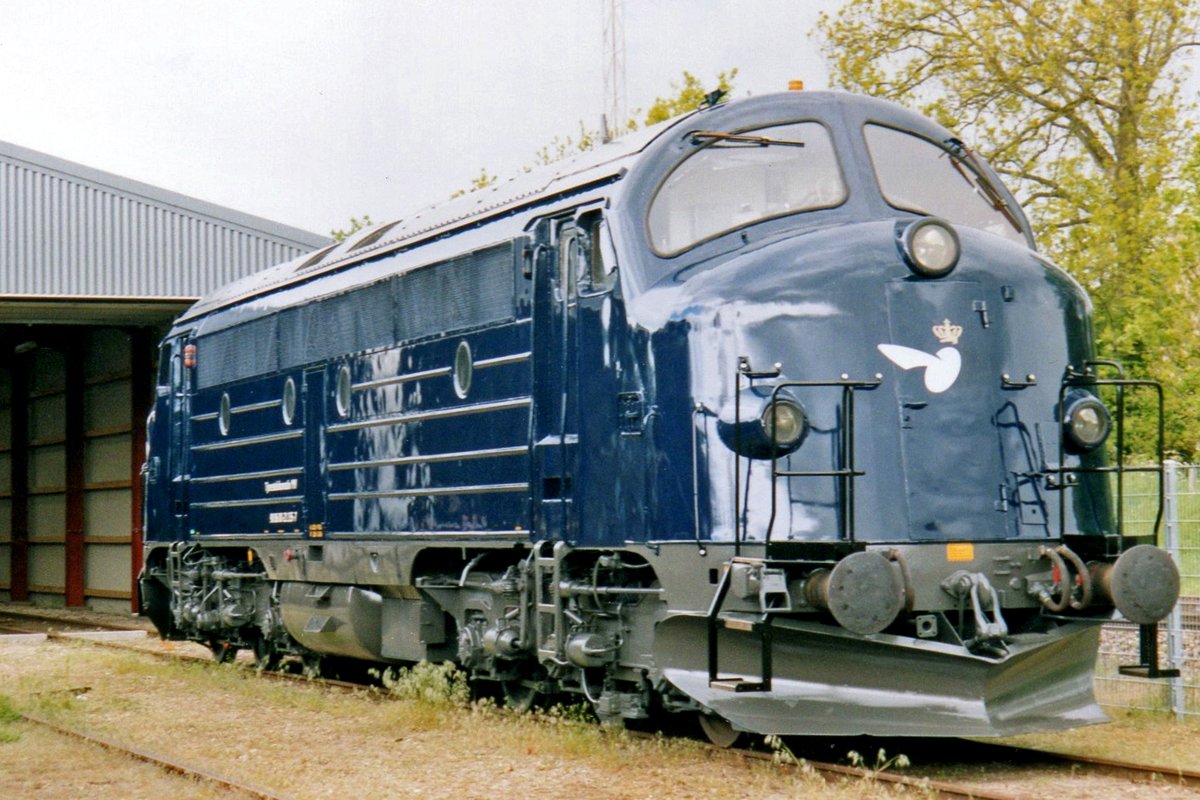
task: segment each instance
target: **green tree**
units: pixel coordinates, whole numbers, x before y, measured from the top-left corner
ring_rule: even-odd
[[[495,175],[489,174],[486,168],[481,168],[479,175],[472,179],[468,187],[457,190],[450,195],[450,199],[455,199],[468,193],[483,189],[496,183],[498,179]]]
[[[625,132],[630,132],[695,110],[701,106],[709,92],[699,78],[685,70],[680,83],[671,82],[671,93],[666,97],[658,97],[642,117],[640,109],[634,111],[630,118],[616,128]],[[592,129],[579,120],[577,132],[573,135],[557,136],[534,153],[533,163],[523,168],[526,172],[593,149],[605,141],[604,133],[598,128]],[[483,169],[480,176],[487,179],[482,183],[478,177],[467,187],[458,190],[450,197],[455,198],[487,187],[496,182],[496,178]],[[715,88],[725,93],[731,92],[738,70],[733,68],[717,74]]]
[[[1198,15],[1187,0],[850,0],[838,13],[821,17],[819,31],[835,84],[914,106],[977,141],[977,148],[1009,181],[1025,205],[1044,249],[1088,288],[1095,302],[1098,349],[1125,363],[1132,371],[1161,380],[1169,392],[1169,448],[1190,457],[1200,440],[1200,413],[1187,399],[1200,384],[1200,371],[1184,360],[1192,346],[1185,333],[1195,329],[1194,314],[1176,301],[1189,290],[1195,273],[1197,196],[1185,167],[1191,143],[1182,121],[1191,110],[1181,99],[1182,51],[1193,45]],[[1128,454],[1150,454],[1153,439],[1144,405],[1138,400]]]
[[[373,224],[369,216],[364,214],[362,218],[352,217],[348,226],[344,229],[332,229],[329,234],[335,241],[340,242],[357,232],[371,226]]]
[[[715,89],[727,94],[733,90],[733,82],[739,72],[736,67],[728,71],[718,73],[716,86],[709,89],[695,76],[685,70],[681,84],[671,83],[672,94],[667,97],[658,97],[648,110],[643,124],[650,125],[693,111],[701,106],[709,92]]]

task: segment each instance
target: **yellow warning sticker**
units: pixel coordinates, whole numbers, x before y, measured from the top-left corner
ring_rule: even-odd
[[[965,543],[948,543],[946,547],[946,554],[948,562],[967,562],[975,560],[973,543],[967,542]]]

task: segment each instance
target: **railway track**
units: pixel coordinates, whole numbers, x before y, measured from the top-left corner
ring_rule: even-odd
[[[47,728],[59,734],[77,739],[112,752],[159,767],[164,771],[216,786],[244,796],[264,800],[288,800],[282,796],[265,789],[249,785],[200,767],[188,764],[80,730],[62,725],[38,716],[22,713],[19,717],[27,722]]]
[[[1130,784],[1147,784],[1200,794],[1200,772],[1090,757],[1076,756],[977,741],[957,740],[948,759],[944,740],[895,740],[885,744],[894,752],[914,752],[916,765],[905,771],[863,768],[812,757],[813,743],[803,740],[788,740],[789,750],[766,751],[756,748],[731,751],[715,747],[711,748],[730,757],[778,762],[782,768],[812,770],[829,781],[853,779],[914,788],[936,797],[988,800],[1019,800],[1039,796],[1039,792],[1008,789],[934,777],[945,767],[966,760],[983,771],[1018,768],[1033,771],[1053,770],[1073,776],[1084,774]],[[211,657],[139,647],[131,643],[88,636],[105,632],[107,626],[94,622],[75,623],[64,619],[0,611],[0,636],[42,633],[50,640],[86,641],[90,645],[139,652],[170,661],[213,663]],[[224,786],[247,797],[278,798],[268,790],[238,784],[233,780],[160,756],[132,748],[26,714],[28,721],[162,767],[163,769]],[[263,679],[314,683],[330,690],[360,692],[369,697],[384,698],[384,692],[363,692],[370,688],[361,683],[308,677],[286,672],[259,672]],[[128,626],[108,626],[107,630],[130,631]],[[927,759],[921,751],[943,754]],[[253,672],[251,664],[235,664]],[[826,740],[824,753],[832,753]]]
[[[965,761],[983,772],[1027,771],[1031,774],[1052,770],[1074,780],[1086,777],[1102,779],[1118,784],[1135,784],[1162,788],[1173,787],[1186,796],[1200,793],[1200,771],[1139,764],[1119,760],[1073,755],[972,740],[953,740],[953,747],[941,740],[895,740],[887,744],[891,752],[912,752],[911,744],[918,743],[913,766],[906,771],[897,771],[856,767],[805,758],[803,745],[796,748],[796,758],[827,778],[846,776],[883,783],[919,788],[945,798],[976,798],[980,800],[1028,800],[1045,796],[1045,791],[1036,789],[1024,790],[987,786],[984,782],[961,782],[930,777],[941,773],[950,764],[961,766]],[[921,754],[925,747],[936,747],[943,753],[952,749],[952,754],[927,759]],[[743,752],[748,758],[777,759],[777,755],[752,750]]]

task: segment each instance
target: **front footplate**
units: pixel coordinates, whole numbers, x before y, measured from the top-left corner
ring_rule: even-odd
[[[1108,720],[1094,700],[1092,681],[1100,628],[1096,622],[1068,623],[1049,633],[1012,636],[1007,657],[995,658],[974,655],[961,646],[883,634],[860,636],[826,625],[776,617],[773,626],[773,678],[770,692],[733,692],[710,682],[705,647],[708,623],[704,616],[676,615],[657,625],[654,657],[670,684],[744,731],[775,735],[1003,736],[1076,727]],[[720,630],[721,674],[753,680],[761,666],[761,645],[757,636],[734,630]]]

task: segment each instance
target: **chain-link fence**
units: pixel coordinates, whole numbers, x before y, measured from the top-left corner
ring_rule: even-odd
[[[1138,626],[1124,622],[1114,622],[1105,626],[1096,671],[1096,692],[1099,702],[1106,706],[1171,712],[1178,716],[1200,717],[1200,465],[1187,465],[1169,461],[1165,465],[1165,497],[1163,522],[1157,543],[1170,551],[1181,573],[1181,597],[1174,610],[1159,626],[1158,645],[1159,666],[1164,670],[1178,669],[1179,677],[1150,679],[1120,674],[1120,666],[1139,664],[1140,658]],[[1124,495],[1124,525],[1126,535],[1149,535],[1152,531],[1158,508],[1158,480],[1156,475],[1139,473],[1125,476]]]

